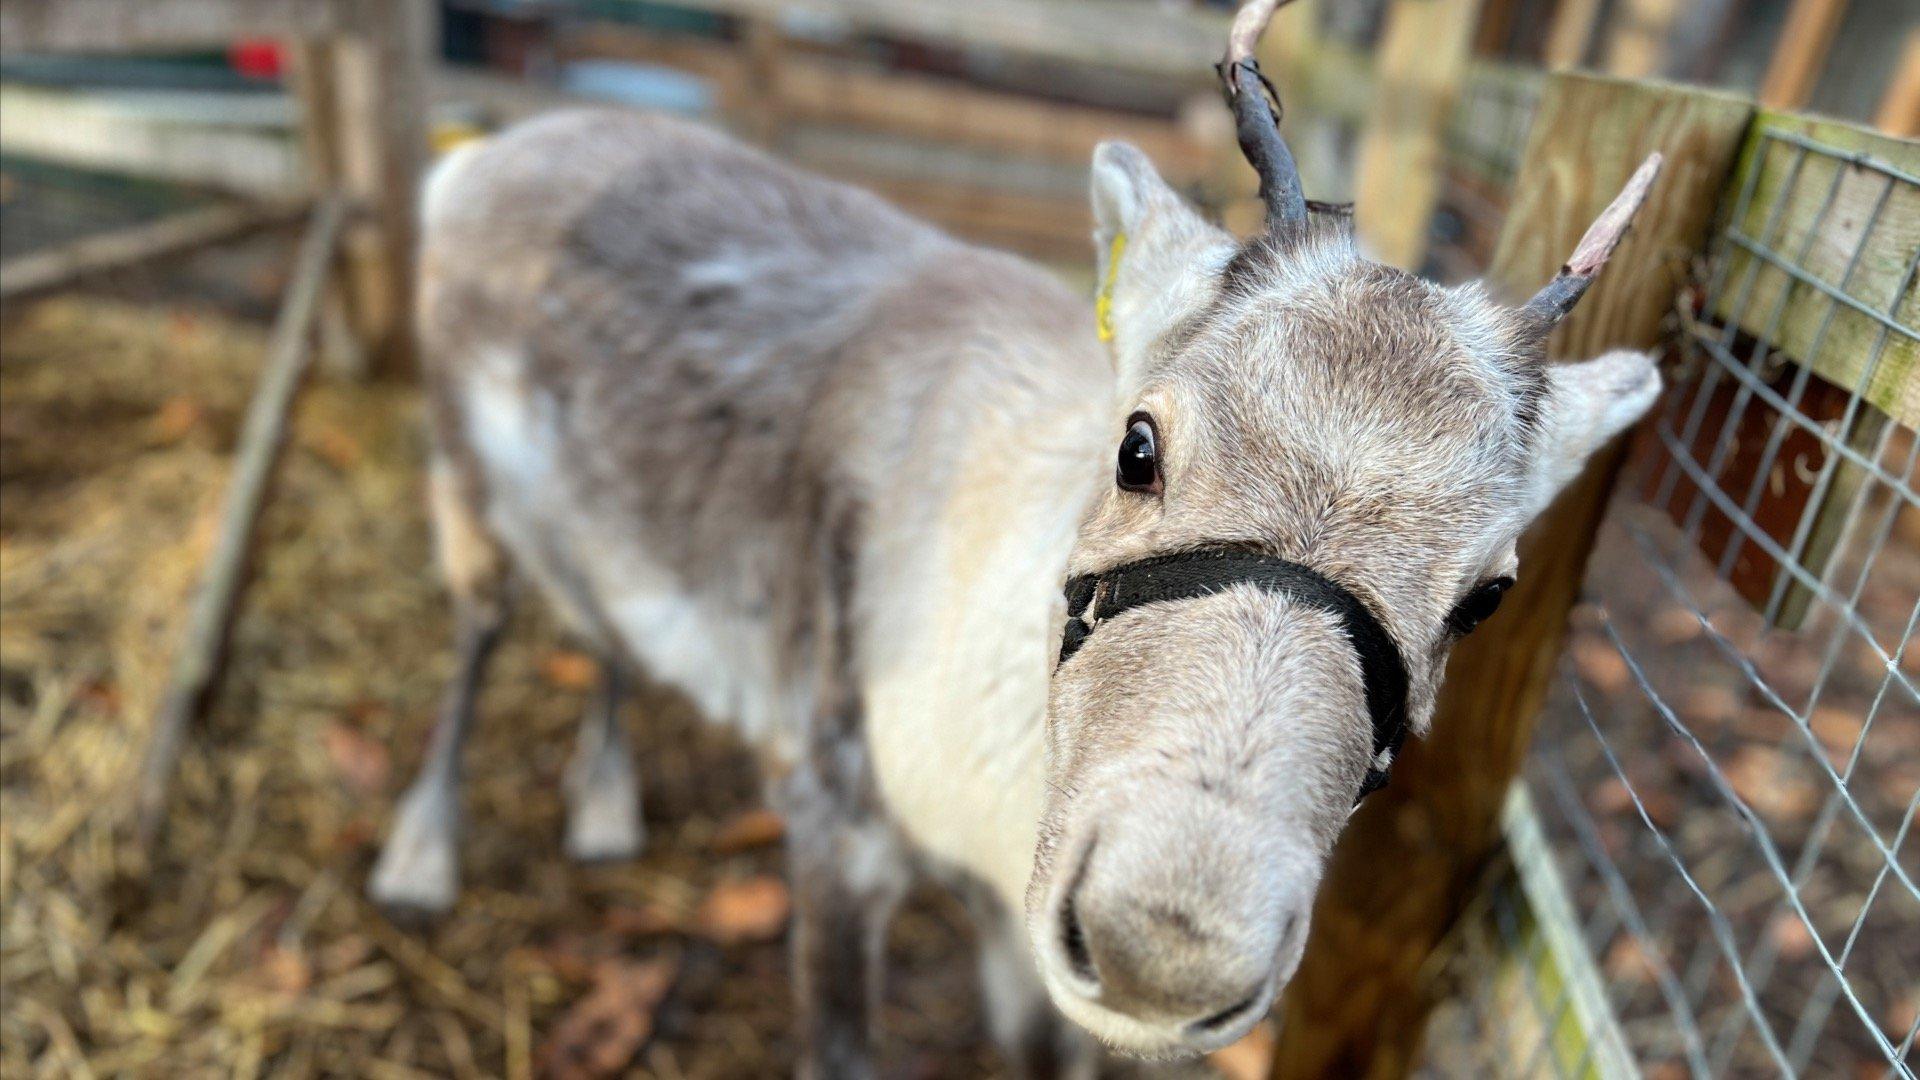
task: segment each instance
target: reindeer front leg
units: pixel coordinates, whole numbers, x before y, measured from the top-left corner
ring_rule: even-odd
[[[910,882],[909,865],[899,837],[880,810],[857,714],[833,717],[813,736],[811,753],[785,780],[780,801],[788,822],[788,853],[794,898],[793,973],[804,1053],[797,1073],[806,1080],[856,1080],[874,1075],[871,1050],[884,972],[884,946],[889,920]]]

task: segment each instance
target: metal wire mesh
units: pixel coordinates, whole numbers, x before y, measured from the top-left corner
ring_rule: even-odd
[[[1433,222],[1432,275],[1453,282],[1478,275],[1491,257],[1494,240],[1502,223],[1544,79],[1541,71],[1478,61],[1469,67],[1442,135],[1442,194]]]
[[[1920,322],[1920,176],[1783,127],[1758,134],[1696,287],[1681,299],[1675,348],[1680,374],[1635,451],[1592,565],[1567,660],[1527,772],[1532,795],[1507,808],[1516,873],[1496,883],[1457,966],[1479,1062],[1516,1075],[1609,1075],[1637,1068],[1655,1076],[1914,1076],[1920,1010],[1920,850],[1911,838],[1920,797],[1920,512],[1911,406]],[[1537,901],[1542,880],[1569,900],[1559,911]],[[1547,838],[1542,851],[1515,842],[1530,829]],[[1582,994],[1598,985],[1603,1009]]]

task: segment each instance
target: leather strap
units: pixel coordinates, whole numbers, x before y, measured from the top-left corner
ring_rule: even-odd
[[[1336,614],[1359,659],[1373,731],[1373,759],[1354,802],[1385,784],[1392,761],[1405,739],[1408,678],[1405,663],[1395,643],[1370,608],[1351,591],[1309,567],[1291,561],[1230,548],[1206,548],[1147,558],[1069,580],[1064,588],[1069,610],[1058,663],[1066,664],[1102,622],[1141,605],[1203,597],[1240,584],[1250,584]]]

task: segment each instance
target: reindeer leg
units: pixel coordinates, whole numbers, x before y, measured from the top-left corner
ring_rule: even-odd
[[[1037,970],[1021,920],[981,883],[969,881],[960,890],[970,912],[978,938],[980,980],[988,1029],[1004,1058],[1011,1075],[1022,1080],[1050,1080],[1061,1077],[1090,1080],[1097,1075],[1102,1055],[1095,1041],[1064,1018],[1051,1003]]]
[[[442,913],[452,906],[458,891],[457,843],[460,824],[460,753],[469,730],[480,680],[500,634],[502,618],[496,611],[463,603],[458,613],[458,668],[450,685],[432,735],[426,763],[398,805],[392,830],[368,883],[369,896],[384,908],[427,914]]]
[[[590,861],[631,859],[640,853],[644,838],[640,809],[639,780],[619,708],[625,692],[618,662],[609,656],[601,661],[601,688],[583,720],[574,755],[564,779],[568,798],[567,853],[576,860]]]
[[[874,1075],[870,1052],[884,972],[884,943],[891,915],[910,883],[910,869],[899,837],[880,812],[858,723],[839,723],[837,735],[814,739],[815,752],[788,777],[780,801],[788,820],[788,852],[794,897],[793,966],[803,1045],[799,1075],[806,1080],[859,1080]]]
[[[436,454],[429,473],[430,510],[435,529],[440,564],[454,597],[458,663],[432,734],[426,764],[397,807],[393,828],[368,883],[369,896],[378,904],[394,911],[427,914],[443,912],[453,905],[458,890],[458,859],[460,756],[471,722],[480,682],[507,617],[505,556],[474,509],[473,484],[465,482],[455,459]]]

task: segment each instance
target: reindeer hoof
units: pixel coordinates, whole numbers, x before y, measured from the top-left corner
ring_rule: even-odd
[[[638,788],[629,774],[624,784],[615,779],[597,778],[605,781],[580,790],[570,806],[565,846],[569,856],[577,861],[596,862],[628,860],[638,856],[644,844],[644,830],[641,819]]]
[[[414,922],[450,911],[458,894],[458,855],[452,808],[428,792],[412,793],[403,801],[390,836],[370,876],[367,889],[370,899],[397,921]]]

